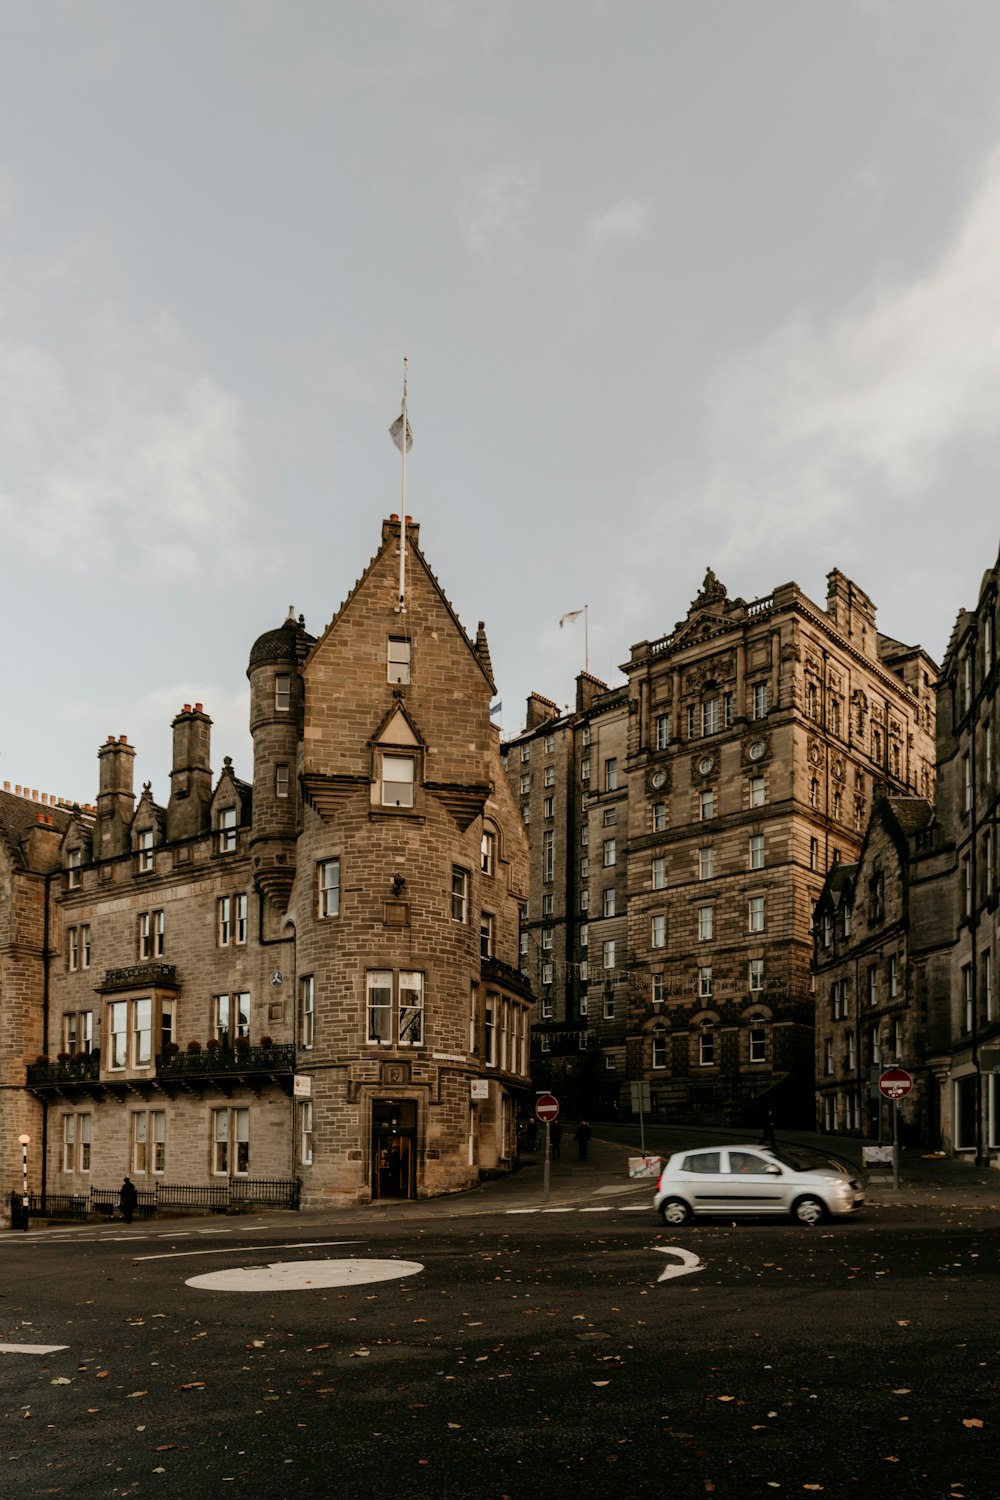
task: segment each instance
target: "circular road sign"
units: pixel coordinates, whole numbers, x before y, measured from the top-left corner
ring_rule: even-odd
[[[881,1093],[884,1097],[895,1100],[904,1097],[909,1094],[913,1086],[912,1076],[902,1068],[891,1068],[883,1072],[879,1077],[878,1086]]]
[[[553,1095],[547,1093],[539,1096],[536,1101],[535,1112],[538,1119],[544,1123],[549,1123],[557,1119],[559,1112],[559,1103]]]

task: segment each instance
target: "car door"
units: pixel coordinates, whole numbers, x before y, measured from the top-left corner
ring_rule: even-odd
[[[786,1184],[781,1168],[764,1154],[742,1148],[727,1150],[723,1165],[722,1180],[725,1196],[725,1212],[735,1214],[781,1214],[787,1210]]]
[[[688,1153],[682,1160],[677,1177],[677,1189],[696,1213],[712,1214],[724,1211],[723,1153],[719,1150]]]

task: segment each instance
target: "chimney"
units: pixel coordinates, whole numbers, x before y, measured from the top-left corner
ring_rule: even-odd
[[[99,792],[97,800],[93,850],[94,859],[109,858],[129,852],[132,820],[134,815],[133,777],[135,750],[128,744],[127,736],[110,735],[98,751],[99,767]]]
[[[212,792],[212,774],[210,764],[210,741],[212,721],[205,713],[201,702],[185,705],[172,722],[173,738],[173,753],[166,835],[169,842],[196,836],[210,829],[210,807]]]

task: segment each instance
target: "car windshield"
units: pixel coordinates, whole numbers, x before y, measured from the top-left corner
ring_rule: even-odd
[[[839,1173],[848,1174],[853,1171],[849,1163],[815,1149],[801,1146],[791,1146],[783,1143],[769,1154],[776,1160],[795,1171],[815,1171],[822,1168],[835,1170]]]

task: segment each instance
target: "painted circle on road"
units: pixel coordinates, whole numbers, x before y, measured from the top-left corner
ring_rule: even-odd
[[[280,1262],[264,1266],[230,1268],[188,1278],[185,1284],[195,1288],[217,1291],[254,1292],[312,1290],[333,1287],[361,1286],[378,1282],[405,1278],[423,1272],[423,1265],[412,1261],[344,1258],[313,1261]]]

